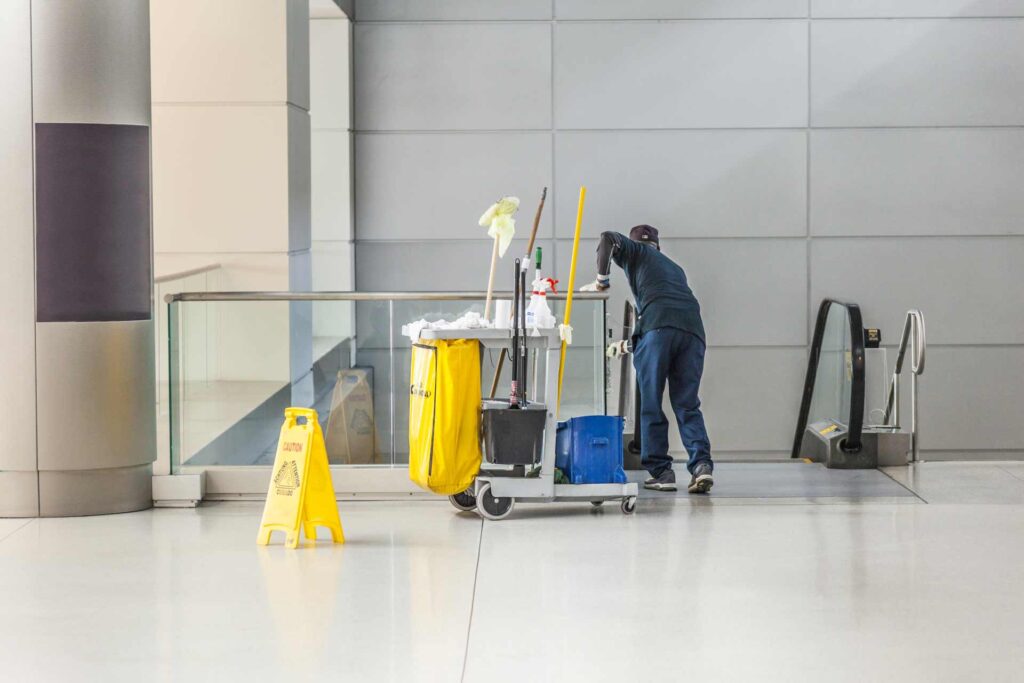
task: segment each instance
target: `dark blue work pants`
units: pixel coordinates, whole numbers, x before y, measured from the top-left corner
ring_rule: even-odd
[[[634,351],[634,361],[640,392],[640,417],[642,464],[655,478],[672,466],[672,458],[669,454],[668,429],[669,423],[662,409],[662,401],[666,385],[668,385],[670,402],[676,417],[683,443],[689,455],[687,469],[692,473],[698,463],[705,462],[712,466],[710,444],[701,410],[698,394],[703,368],[705,344],[699,337],[679,329],[665,327],[644,333],[637,341]]]

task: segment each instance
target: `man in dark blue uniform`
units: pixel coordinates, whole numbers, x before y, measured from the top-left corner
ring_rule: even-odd
[[[666,385],[683,443],[689,454],[687,467],[691,475],[689,493],[707,493],[713,485],[710,445],[698,397],[705,352],[705,335],[699,305],[689,286],[684,270],[660,251],[658,231],[648,224],[632,228],[628,237],[616,232],[603,232],[597,251],[597,280],[582,291],[602,291],[610,288],[610,261],[623,268],[635,299],[638,323],[634,339],[613,343],[607,353],[613,358],[632,351],[640,392],[640,418],[642,461],[651,476],[645,483],[645,488],[662,491],[676,491],[676,481],[668,440],[668,421],[662,409],[662,400]]]

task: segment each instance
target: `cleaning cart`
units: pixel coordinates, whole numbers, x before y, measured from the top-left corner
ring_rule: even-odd
[[[475,510],[486,519],[499,520],[508,516],[517,502],[532,502],[579,501],[598,505],[611,500],[621,501],[622,513],[631,514],[635,511],[638,492],[637,483],[560,484],[555,482],[557,417],[555,409],[561,340],[557,329],[538,329],[518,338],[518,343],[525,343],[526,351],[545,356],[545,370],[533,393],[537,399],[518,410],[498,411],[488,417],[488,401],[483,404],[484,422],[503,420],[501,413],[520,413],[516,417],[523,425],[537,420],[542,439],[531,438],[531,429],[524,429],[512,438],[502,438],[499,443],[490,443],[487,423],[484,429],[484,460],[474,481],[465,491],[451,495],[450,500],[460,510]],[[419,334],[421,340],[477,340],[484,348],[505,351],[512,348],[514,330],[482,328],[478,329],[424,329]]]

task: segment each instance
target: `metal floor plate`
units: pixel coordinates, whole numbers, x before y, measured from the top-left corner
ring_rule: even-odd
[[[879,470],[851,470],[829,469],[818,463],[793,462],[789,463],[716,463],[714,476],[715,483],[709,498],[781,498],[804,499],[832,498],[853,499],[892,498],[916,498],[913,493]],[[685,491],[690,478],[684,463],[678,462],[675,466],[679,490],[674,494],[642,489],[642,482],[649,475],[642,471],[627,471],[630,480],[641,483],[640,497],[655,498],[690,495]]]

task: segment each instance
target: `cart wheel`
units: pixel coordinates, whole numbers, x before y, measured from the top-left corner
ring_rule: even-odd
[[[470,489],[454,495],[449,496],[449,500],[454,507],[461,511],[472,511],[476,509],[477,503],[476,497],[472,494],[472,486]]]
[[[629,497],[622,500],[621,507],[623,514],[630,515],[634,513],[636,509],[637,499],[636,497]]]
[[[591,501],[591,505],[595,508],[600,508],[603,504],[604,500],[598,500],[596,501]]]
[[[477,512],[484,518],[496,521],[504,518],[508,516],[512,510],[514,503],[514,498],[510,497],[494,497],[491,493],[491,487],[488,482],[481,489],[478,497]]]

